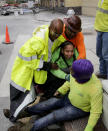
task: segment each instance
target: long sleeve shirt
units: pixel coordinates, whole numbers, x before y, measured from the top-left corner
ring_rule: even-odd
[[[54,63],[56,62],[59,68],[58,70],[50,70],[51,73],[55,76],[61,79],[65,79],[65,76],[69,73],[64,72],[63,69],[68,69],[69,71],[69,66],[68,68],[67,65],[68,64],[70,66],[72,66],[72,64],[74,60],[74,58],[73,57],[69,59],[65,59],[65,62],[64,59],[63,60],[62,56],[60,56],[60,52],[61,48],[60,47],[54,51],[51,57],[51,62]],[[77,59],[78,55],[78,53],[76,49],[74,47],[74,51],[75,61]],[[65,63],[67,62],[67,64]]]
[[[76,81],[73,77],[70,77],[70,82],[65,82],[63,86],[61,86],[58,90],[60,93],[64,95],[69,91],[68,97],[72,105],[86,112],[90,112],[90,114],[87,126],[86,125],[85,131],[93,131],[93,129],[97,122],[99,118],[101,113],[102,113],[102,86],[100,80],[98,80],[96,76],[93,74],[91,78],[88,82],[81,84],[77,82]]]

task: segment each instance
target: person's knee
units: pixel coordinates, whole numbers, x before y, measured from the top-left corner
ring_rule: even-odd
[[[51,102],[51,104],[57,102],[59,100],[56,98],[50,98],[48,101],[49,105]]]
[[[72,115],[72,111],[71,108],[63,108],[60,110],[55,110],[53,113],[53,117],[56,122],[66,120],[70,120]]]

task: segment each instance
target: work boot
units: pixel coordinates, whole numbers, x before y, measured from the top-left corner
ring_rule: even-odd
[[[107,79],[107,75],[102,74],[100,73],[96,73],[96,75],[98,78]]]
[[[6,118],[9,118],[10,116],[10,110],[8,109],[3,109],[3,113]]]
[[[22,110],[20,114],[19,114],[17,119],[25,118],[26,117],[30,117],[32,115],[30,114],[24,110],[23,111]],[[10,118],[10,110],[8,109],[3,109],[3,113],[6,118]]]
[[[31,123],[26,123],[28,124],[24,124],[23,126],[14,125],[16,126],[12,126],[7,130],[10,131],[30,131],[31,127],[32,129],[33,124]]]

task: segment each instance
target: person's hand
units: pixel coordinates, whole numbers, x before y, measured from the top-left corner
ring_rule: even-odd
[[[55,63],[48,62],[44,62],[43,64],[43,68],[42,66],[41,70],[50,71],[50,69],[57,70],[58,69],[58,65]]]
[[[54,96],[56,96],[60,95],[60,94],[57,90],[54,94]]]
[[[67,74],[65,77],[66,82],[67,81],[70,81],[70,74]]]
[[[58,69],[58,65],[55,63],[51,63],[51,69],[57,70]]]
[[[57,91],[56,91],[53,96],[57,98],[62,98],[64,96],[61,94]]]

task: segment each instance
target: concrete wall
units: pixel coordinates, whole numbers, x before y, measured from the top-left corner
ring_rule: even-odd
[[[98,4],[98,0],[82,0],[82,14],[88,16],[95,16],[96,14],[96,8]]]
[[[82,15],[91,16],[95,16],[96,14],[96,9],[98,4],[98,0],[64,0],[64,6],[67,7],[81,7],[82,9],[81,13],[82,11]]]
[[[64,3],[65,7],[78,7],[82,5],[82,0],[65,0]]]

